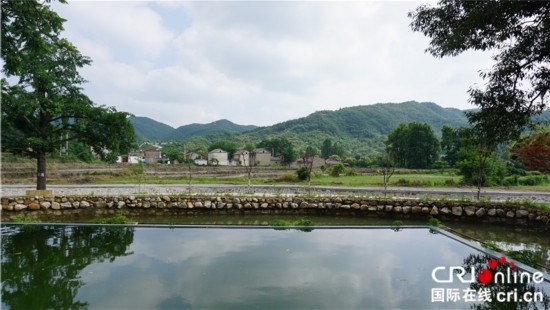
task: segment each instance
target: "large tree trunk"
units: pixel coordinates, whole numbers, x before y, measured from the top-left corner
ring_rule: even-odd
[[[36,189],[39,190],[46,190],[46,154],[44,153],[39,153],[37,159],[37,182]]]

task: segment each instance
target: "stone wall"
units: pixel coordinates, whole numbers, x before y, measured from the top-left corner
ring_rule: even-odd
[[[10,221],[16,216],[31,214],[37,215],[46,214],[60,215],[78,213],[101,214],[114,214],[121,211],[127,214],[210,214],[248,214],[252,213],[269,214],[316,214],[362,216],[374,216],[394,218],[426,218],[431,216],[445,220],[466,220],[486,222],[499,222],[524,225],[550,225],[550,211],[518,204],[465,202],[451,201],[436,201],[401,199],[381,199],[322,197],[307,198],[301,197],[250,197],[220,196],[216,197],[202,196],[176,196],[144,196],[98,196],[26,197],[5,197],[1,199],[2,221]]]

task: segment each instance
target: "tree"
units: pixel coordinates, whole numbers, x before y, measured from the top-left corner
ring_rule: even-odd
[[[338,142],[332,143],[332,140],[326,138],[323,142],[320,153],[323,159],[327,159],[333,155],[338,155],[339,157],[343,157],[345,152],[343,146]]]
[[[126,152],[134,145],[135,133],[126,113],[118,112],[112,107],[96,106],[82,91],[80,85],[85,82],[78,72],[78,69],[91,63],[90,59],[84,56],[67,40],[59,37],[62,30],[64,20],[51,10],[46,3],[28,0],[1,0],[2,47],[3,71],[7,78],[2,79],[1,133],[2,149],[17,154],[23,154],[37,159],[37,190],[46,189],[46,155],[55,152],[68,141],[80,142],[93,149],[94,153],[103,158]]]
[[[329,139],[325,139],[323,142],[321,149],[321,156],[323,159],[327,159],[332,155],[332,141]]]
[[[467,113],[471,124],[486,133],[486,137],[493,140],[497,144],[516,139],[534,114],[538,114],[548,107],[548,98],[550,87],[550,21],[550,1],[478,1],[440,0],[435,8],[424,4],[409,14],[413,31],[419,31],[431,39],[427,52],[436,57],[455,56],[467,50],[493,51],[495,63],[491,70],[479,74],[485,81],[485,89],[469,88],[470,102],[480,107],[480,111]]]
[[[208,152],[209,152],[215,149],[221,149],[228,152],[230,159],[233,155],[233,154],[237,149],[236,145],[234,143],[227,141],[220,140],[212,144],[208,147]]]
[[[308,190],[309,193],[311,193],[311,177],[314,161],[315,156],[319,154],[319,150],[314,147],[310,146],[307,146],[306,149],[303,154],[302,159],[304,166],[307,170]]]
[[[266,139],[261,141],[258,145],[259,148],[264,148],[272,151],[273,155],[277,157],[281,157],[281,164],[289,165],[294,162],[298,158],[298,154],[294,148],[293,144],[287,139],[283,137],[278,137],[276,138]]]
[[[341,163],[337,163],[332,167],[330,171],[330,175],[334,177],[339,177],[341,173],[343,173],[345,170],[345,166]]]
[[[385,198],[387,195],[387,188],[390,179],[395,172],[397,160],[396,159],[396,154],[392,154],[389,150],[384,156],[379,156],[377,159],[378,165],[377,172],[383,176],[384,194]]]
[[[494,140],[486,137],[486,133],[481,131],[476,131],[476,127],[471,128],[462,128],[459,132],[461,139],[461,145],[459,161],[457,166],[466,183],[474,183],[477,187],[477,199],[479,200],[481,193],[481,187],[485,186],[490,178],[494,177],[498,169],[499,159],[495,156],[494,151],[496,147]]]
[[[536,170],[541,172],[550,173],[550,127],[533,134],[518,141],[513,148],[513,153],[517,155],[517,156],[524,166],[526,170]]]
[[[424,123],[412,122],[407,125],[403,123],[390,132],[386,141],[387,150],[390,154],[394,154],[398,160],[398,164],[404,167],[415,169],[423,169],[428,168],[438,159],[439,149],[439,142],[430,125]]]
[[[441,145],[441,149],[445,155],[445,160],[451,167],[455,166],[459,156],[460,146],[460,138],[457,130],[448,125],[444,125],[441,130],[442,134]]]

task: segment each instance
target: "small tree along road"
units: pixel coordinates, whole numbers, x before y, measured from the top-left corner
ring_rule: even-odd
[[[31,0],[1,0],[1,42],[1,54],[3,61],[3,72],[7,78],[2,79],[1,133],[2,143],[2,150],[27,155],[37,160],[37,190],[46,189],[46,159],[48,154],[56,151],[68,141],[80,142],[92,148],[94,153],[105,159],[127,152],[134,144],[135,133],[126,113],[118,112],[112,107],[96,106],[82,91],[81,84],[85,82],[78,72],[78,69],[91,63],[90,59],[84,56],[67,40],[60,37],[64,20],[49,8],[48,1],[42,2]]]

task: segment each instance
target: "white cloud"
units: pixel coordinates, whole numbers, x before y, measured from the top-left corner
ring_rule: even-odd
[[[91,82],[84,87],[93,100],[141,116],[147,116],[176,127],[190,123],[205,123],[224,118],[243,124],[267,125],[307,115],[321,109],[336,109],[348,106],[412,100],[431,101],[447,107],[468,108],[466,90],[478,79],[477,70],[489,67],[489,54],[470,53],[454,58],[437,59],[423,52],[428,45],[428,39],[410,30],[407,13],[420,3],[412,2],[184,2],[177,1],[157,2],[137,1],[133,2],[72,2],[68,5],[55,5],[61,16],[67,18],[67,35],[83,53],[94,60],[93,65],[81,72]]]

